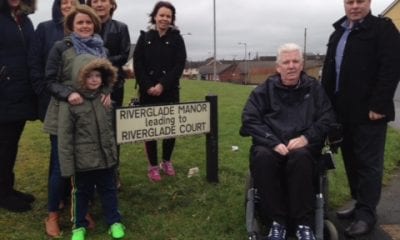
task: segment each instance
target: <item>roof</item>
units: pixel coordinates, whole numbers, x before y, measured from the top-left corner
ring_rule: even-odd
[[[400,0],[395,0],[380,14],[382,15],[386,15],[394,6],[400,2]]]
[[[200,66],[199,69],[198,68],[200,74],[213,74],[214,70],[214,66],[212,65],[202,65],[204,66]],[[231,66],[230,64],[217,64],[216,67],[216,73],[218,74],[227,69],[227,68]]]

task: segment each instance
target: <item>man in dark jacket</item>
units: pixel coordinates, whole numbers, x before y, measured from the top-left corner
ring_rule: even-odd
[[[297,44],[285,44],[278,49],[277,62],[277,75],[273,75],[262,84],[253,90],[243,110],[242,120],[241,135],[252,137],[253,145],[251,149],[250,170],[261,200],[260,209],[260,214],[273,222],[267,239],[285,240],[287,220],[293,220],[297,228],[296,234],[299,239],[315,239],[312,231],[314,203],[313,175],[314,163],[320,155],[329,127],[334,121],[334,114],[329,100],[319,82],[303,72],[303,61],[301,49]]]
[[[400,40],[398,31],[390,19],[371,15],[370,8],[371,0],[344,0],[345,11],[346,15],[334,24],[335,30],[329,39],[328,48],[322,75],[322,83],[332,101],[340,122],[342,123],[344,136],[341,148],[352,197],[355,201],[355,206],[337,213],[339,218],[352,218],[352,222],[346,230],[346,234],[352,236],[362,235],[369,232],[376,223],[376,208],[380,198],[384,156],[384,150],[387,126],[387,122],[394,120],[394,108],[393,97],[399,79],[400,61]]]

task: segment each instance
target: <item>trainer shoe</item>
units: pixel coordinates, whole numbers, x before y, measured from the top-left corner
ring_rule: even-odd
[[[122,224],[118,222],[116,223],[115,223],[110,226],[109,233],[113,239],[122,239],[125,235],[125,226]]]
[[[173,166],[171,162],[172,161],[163,161],[160,165],[160,167],[166,175],[171,176],[175,176],[175,174],[176,174]]]
[[[285,226],[278,223],[274,221],[271,227],[268,235],[266,239],[269,240],[286,240],[286,228]]]
[[[296,232],[296,236],[298,240],[316,240],[316,239],[312,230],[309,226],[301,225],[299,225]]]
[[[84,227],[80,227],[80,228],[73,229],[72,234],[71,240],[85,240],[86,229]]]
[[[160,177],[159,167],[157,166],[150,166],[148,169],[148,174],[147,174],[150,181],[156,182],[161,181],[161,175]]]

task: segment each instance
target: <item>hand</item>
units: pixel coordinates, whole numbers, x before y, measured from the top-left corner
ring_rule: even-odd
[[[154,86],[154,92],[153,92],[155,96],[160,96],[163,92],[163,87],[159,82],[158,84]]]
[[[108,109],[111,108],[112,102],[110,94],[104,95],[106,94],[101,94],[101,101],[104,107]]]
[[[83,103],[83,99],[79,93],[75,92],[71,93],[68,97],[68,99],[67,99],[69,104],[74,105],[78,105]]]
[[[385,116],[385,115],[377,113],[373,111],[369,111],[369,119],[373,121],[381,119],[387,116]]]
[[[289,152],[289,151],[285,145],[281,143],[281,144],[276,145],[273,150],[283,156],[286,156]]]
[[[287,146],[287,148],[289,151],[301,148],[307,145],[308,144],[308,140],[302,134],[300,137],[294,138],[290,140]]]
[[[152,87],[147,90],[147,94],[151,96],[155,96],[154,91],[155,93],[155,87]]]

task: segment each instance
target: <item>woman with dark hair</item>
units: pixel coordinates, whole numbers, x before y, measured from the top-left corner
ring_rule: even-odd
[[[39,119],[43,122],[50,99],[50,95],[47,91],[44,77],[45,73],[45,66],[49,53],[55,42],[64,39],[64,18],[79,4],[79,0],[54,0],[52,8],[52,19],[39,23],[35,31],[35,35],[30,48],[29,57],[29,61],[31,69],[30,73],[34,89],[38,97],[38,107]],[[48,188],[48,201],[47,205],[48,211],[48,216],[45,220],[46,233],[51,237],[58,237],[61,233],[58,222],[60,208],[62,209],[69,194],[70,188],[69,180],[61,177],[56,135],[50,135],[50,139],[51,147],[49,169]]]
[[[85,54],[90,54],[100,58],[106,58],[106,50],[103,45],[103,41],[98,34],[101,28],[100,20],[92,9],[85,5],[77,5],[75,9],[66,16],[64,20],[64,29],[66,36],[60,41],[56,42],[49,52],[45,69],[45,79],[47,91],[52,95],[44,121],[44,131],[54,136],[56,142],[57,141],[57,149],[60,150],[60,144],[57,140],[58,122],[60,101],[67,102],[71,105],[79,105],[83,103],[83,98],[76,89],[74,85],[74,80],[72,77],[72,65],[74,60],[78,55]],[[87,214],[87,206],[77,206],[77,199],[82,196],[82,191],[76,186],[75,175],[71,179],[72,187],[71,202],[73,202],[72,207],[72,220],[75,228],[79,228],[83,227],[84,229],[93,227],[93,222],[88,214],[83,220],[75,215],[77,208],[82,208]],[[105,87],[102,92],[102,101],[105,107],[109,107],[111,103],[110,95],[111,89]],[[91,198],[93,194],[94,188],[85,196]],[[55,212],[55,220],[58,226],[58,212]],[[82,235],[82,232],[74,232],[74,234]],[[108,189],[112,192],[117,189]]]
[[[33,195],[20,192],[14,189],[14,169],[18,148],[18,144],[24,127],[27,120],[35,120],[37,116],[35,103],[36,101],[35,94],[32,88],[29,75],[28,60],[28,50],[33,38],[34,30],[32,23],[27,15],[34,12],[35,5],[35,1],[13,0],[0,0],[0,104],[0,208],[15,212],[23,212],[31,210],[31,204],[35,199]]]
[[[186,51],[183,39],[175,25],[175,7],[170,3],[165,1],[161,1],[156,3],[150,15],[150,21],[151,25],[147,32],[141,31],[134,53],[134,67],[138,85],[139,85],[139,98],[140,104],[151,104],[174,103],[179,102],[179,80],[182,74],[186,60]],[[149,180],[156,182],[162,180],[159,172],[160,168],[167,176],[175,176],[175,171],[172,165],[171,157],[175,144],[175,139],[171,138],[162,140],[162,163],[158,167],[157,150],[157,141],[145,141],[145,148],[149,162],[148,173]]]

